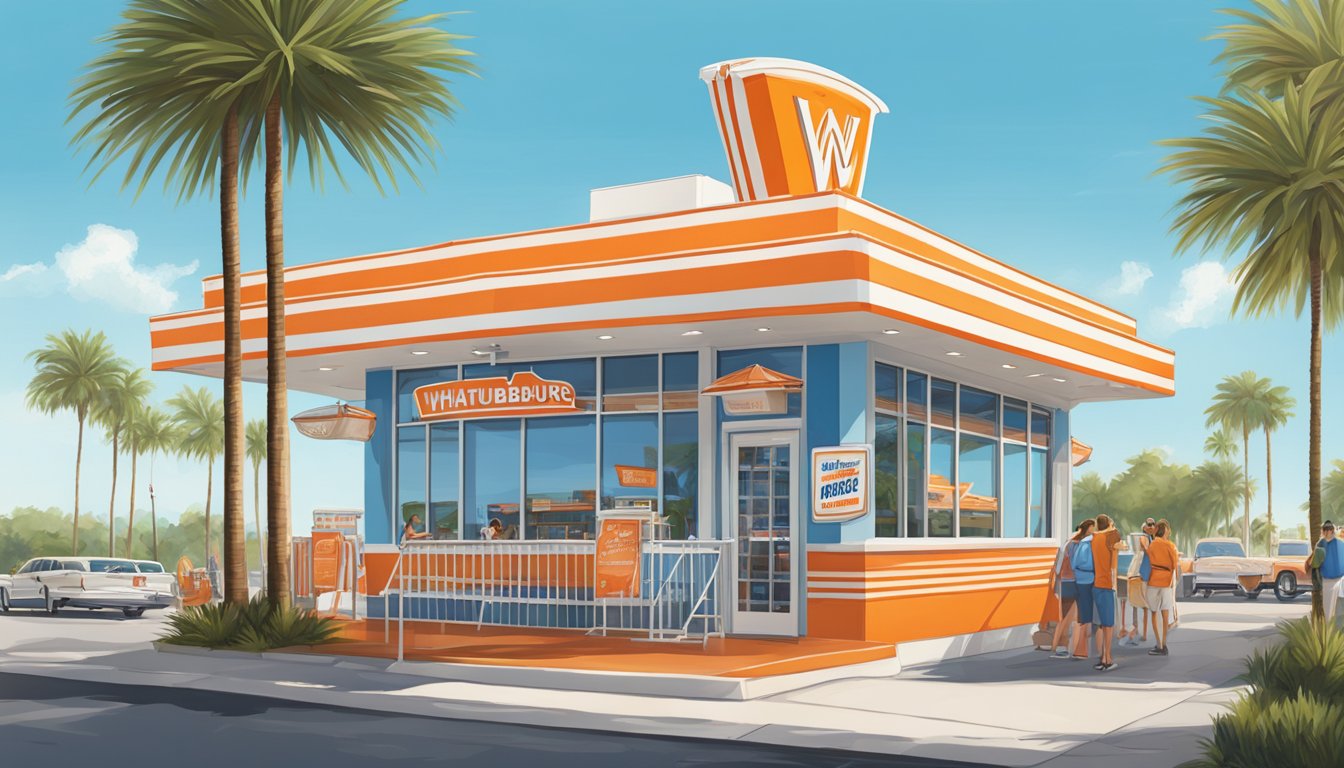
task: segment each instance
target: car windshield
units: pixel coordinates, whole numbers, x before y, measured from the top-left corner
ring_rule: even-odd
[[[122,560],[100,559],[94,559],[89,561],[89,570],[93,572],[108,573],[136,573],[135,565],[129,561]]]
[[[164,573],[165,571],[164,567],[160,564],[156,562],[140,562],[136,564],[142,573]]]
[[[1280,543],[1278,547],[1278,556],[1305,556],[1309,554],[1309,545],[1305,542],[1290,542],[1288,543]]]
[[[1246,557],[1240,542],[1226,542],[1206,541],[1197,544],[1195,554],[1196,558],[1213,557]]]

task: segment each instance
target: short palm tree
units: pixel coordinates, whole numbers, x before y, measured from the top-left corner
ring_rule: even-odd
[[[1239,450],[1234,437],[1229,431],[1223,428],[1219,428],[1207,436],[1204,445],[1204,451],[1217,460],[1230,459],[1238,454]]]
[[[1222,520],[1224,533],[1230,534],[1232,530],[1232,516],[1240,502],[1253,490],[1253,484],[1248,482],[1242,468],[1229,461],[1208,461],[1196,468],[1192,474],[1191,499],[1199,515],[1210,524]]]
[[[291,171],[302,148],[312,180],[321,187],[327,164],[340,176],[333,142],[381,189],[385,178],[395,188],[396,169],[415,179],[414,164],[431,160],[439,145],[431,129],[435,117],[450,118],[457,103],[443,75],[475,73],[467,52],[456,47],[457,36],[432,26],[446,18],[441,14],[398,19],[404,0],[249,0],[241,4],[252,22],[229,40],[252,68],[241,82],[248,85],[239,107],[240,116],[263,116],[242,132],[241,158],[264,156],[264,199],[267,276],[267,521],[269,533],[267,596],[277,608],[289,604],[289,465],[284,293],[282,155],[286,154]]]
[[[1269,379],[1260,377],[1252,371],[1245,371],[1238,375],[1225,377],[1219,382],[1211,404],[1206,410],[1206,426],[1218,425],[1225,429],[1240,431],[1242,436],[1242,462],[1244,474],[1249,478],[1249,441],[1250,433],[1264,424],[1270,407],[1272,384]],[[1251,517],[1250,512],[1251,499],[1248,495],[1244,502],[1244,517],[1242,527],[1245,549],[1250,552],[1249,534]]]
[[[157,407],[147,405],[137,411],[126,429],[125,447],[131,458],[131,486],[126,551],[128,557],[132,557],[136,481],[138,458],[147,453],[151,456],[150,496],[151,500],[152,558],[158,562],[158,544],[156,511],[153,490],[153,458],[157,453],[172,450],[178,440],[172,418]]]
[[[205,387],[194,389],[185,386],[178,395],[170,399],[167,404],[175,410],[174,418],[177,426],[178,449],[182,455],[207,462],[207,493],[205,503],[205,556],[208,562],[211,555],[211,498],[213,494],[213,467],[215,459],[224,451],[224,415],[221,401]]]
[[[129,369],[123,360],[123,366],[114,377],[112,384],[103,388],[95,402],[93,418],[105,428],[107,438],[112,447],[111,486],[108,520],[108,557],[115,557],[115,534],[114,513],[118,471],[118,457],[122,447],[122,440],[128,428],[143,408],[145,399],[153,391],[153,385],[147,377],[144,369]],[[128,523],[128,542],[130,539],[130,532]],[[132,486],[132,505],[134,490]]]
[[[79,484],[84,428],[102,390],[114,384],[122,365],[102,332],[86,331],[78,335],[71,329],[47,336],[45,346],[29,354],[27,358],[34,362],[36,373],[27,386],[25,399],[28,408],[51,414],[67,410],[74,412],[78,423],[74,484],[74,511],[71,554],[79,555],[79,517],[80,513]]]
[[[254,419],[247,422],[245,433],[246,439],[246,455],[252,466],[254,477],[254,511],[258,542],[258,551],[263,583],[266,584],[266,554],[260,509],[260,486],[259,482],[260,468],[266,457],[267,431],[265,421],[261,419]]]
[[[1310,307],[1309,394],[1308,517],[1312,538],[1318,537],[1321,520],[1321,331],[1344,319],[1344,259],[1338,256],[1344,236],[1344,204],[1338,193],[1344,172],[1341,145],[1344,141],[1344,4],[1337,0],[1284,3],[1256,0],[1253,11],[1227,11],[1239,21],[1218,31],[1226,46],[1219,59],[1225,64],[1229,95],[1209,102],[1216,125],[1200,138],[1168,142],[1184,149],[1171,157],[1165,169],[1194,188],[1180,203],[1184,211],[1177,223],[1184,247],[1199,240],[1224,246],[1229,253],[1251,246],[1238,271],[1237,305],[1256,315],[1293,303],[1297,316]],[[1312,592],[1312,615],[1318,621],[1324,614],[1319,592]],[[1238,98],[1243,89],[1262,92]]]
[[[1275,386],[1270,388],[1265,398],[1260,427],[1265,436],[1266,458],[1266,500],[1267,504],[1266,523],[1269,531],[1274,531],[1272,467],[1272,449],[1271,442],[1272,434],[1294,416],[1293,409],[1296,405],[1295,399],[1290,396],[1286,386]],[[1269,548],[1273,546],[1271,541],[1267,545],[1266,556],[1274,555]]]

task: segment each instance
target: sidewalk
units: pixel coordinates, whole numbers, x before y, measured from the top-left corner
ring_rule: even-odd
[[[1224,597],[1181,603],[1182,626],[1171,638],[1171,657],[1148,657],[1145,649],[1117,649],[1118,670],[1102,675],[1082,662],[1057,661],[1030,650],[1007,652],[907,669],[897,676],[841,679],[746,701],[734,701],[566,691],[433,678],[422,674],[426,668],[376,659],[293,654],[159,653],[150,644],[162,621],[121,621],[67,612],[54,617],[14,612],[0,619],[0,671],[127,684],[167,686],[236,693],[385,712],[548,726],[843,749],[1010,766],[1080,767],[1085,766],[1173,765],[1195,756],[1213,714],[1235,694],[1243,656],[1272,636],[1274,622],[1306,613],[1306,601],[1287,604]]]

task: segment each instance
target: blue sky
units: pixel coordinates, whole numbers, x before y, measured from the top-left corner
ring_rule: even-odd
[[[483,75],[456,83],[463,111],[437,131],[446,151],[422,182],[386,198],[352,174],[351,188],[313,192],[302,175],[286,188],[286,258],[292,263],[584,221],[589,188],[692,173],[729,177],[698,67],[722,59],[758,55],[804,59],[841,72],[883,97],[892,109],[876,126],[865,197],[986,253],[1137,317],[1142,335],[1177,350],[1177,397],[1152,401],[1081,406],[1075,413],[1075,433],[1097,449],[1091,467],[1108,476],[1140,449],[1160,446],[1184,463],[1202,461],[1203,411],[1219,377],[1250,368],[1288,386],[1299,400],[1298,416],[1275,436],[1275,517],[1291,525],[1306,518],[1297,508],[1306,497],[1306,324],[1288,316],[1250,321],[1228,317],[1228,283],[1215,255],[1174,257],[1167,229],[1177,190],[1152,174],[1162,155],[1153,142],[1199,131],[1198,106],[1189,97],[1217,90],[1216,43],[1206,40],[1229,2],[1138,0],[1119,4],[1013,0],[932,0],[821,5],[810,2],[408,2],[410,11],[469,10],[447,25],[470,39]],[[200,306],[199,278],[218,271],[218,218],[212,199],[179,206],[153,186],[136,202],[109,177],[91,188],[68,144],[64,100],[79,69],[99,51],[95,39],[117,21],[119,2],[77,4],[7,3],[0,8],[8,28],[24,30],[0,48],[0,86],[9,117],[0,122],[0,318],[0,421],[11,433],[0,445],[0,512],[21,504],[70,507],[74,419],[26,413],[21,396],[32,369],[23,356],[62,327],[103,329],[123,356],[148,366],[147,313]],[[359,504],[361,447],[303,441],[293,458],[294,510],[301,527],[314,507]],[[205,468],[188,462],[161,459],[155,471],[161,512],[170,516],[204,497]],[[1333,387],[1344,371],[1339,334],[1325,340],[1325,457],[1344,457]],[[87,442],[83,491],[94,498],[85,510],[107,509],[109,449],[97,438]],[[253,192],[242,209],[244,269],[263,266],[260,194]],[[202,380],[176,374],[154,374],[159,400]],[[253,417],[263,411],[264,390],[247,384],[246,408]],[[1251,451],[1254,476],[1263,477],[1263,439]],[[294,411],[323,401],[295,393]],[[1263,490],[1252,510],[1264,512]]]

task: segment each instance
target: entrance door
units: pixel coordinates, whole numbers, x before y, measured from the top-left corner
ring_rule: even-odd
[[[735,600],[732,627],[733,633],[796,636],[798,632],[798,581],[793,555],[794,538],[798,524],[798,433],[794,431],[731,434],[727,473],[729,480],[729,510],[735,510],[730,531],[736,543]]]

